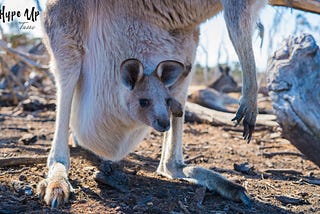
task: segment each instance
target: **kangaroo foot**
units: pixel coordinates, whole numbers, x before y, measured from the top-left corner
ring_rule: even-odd
[[[95,180],[100,183],[105,184],[114,188],[122,192],[128,192],[128,185],[129,181],[128,177],[122,170],[122,169],[119,164],[111,161],[102,161],[99,167],[99,171],[95,176]]]
[[[56,208],[62,205],[68,201],[69,196],[72,191],[73,193],[73,189],[71,185],[68,180],[67,173],[66,169],[64,165],[60,163],[56,163],[51,167],[51,172],[48,177],[40,182],[38,186],[38,193],[41,199],[42,198],[47,203],[45,204],[51,205],[51,208]]]
[[[241,202],[251,208],[251,202],[250,198],[246,192],[245,188],[240,185],[230,181],[221,175],[211,170],[196,166],[181,165],[181,166],[175,165],[178,166],[173,169],[175,170],[170,170],[162,168],[158,168],[158,173],[167,177],[172,178],[178,178],[207,187],[211,191],[217,192],[217,193],[226,198],[234,201]]]

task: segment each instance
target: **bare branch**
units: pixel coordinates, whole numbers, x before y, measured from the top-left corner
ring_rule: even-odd
[[[42,70],[48,70],[49,68],[50,67],[46,66],[39,64],[30,58],[37,58],[37,56],[27,53],[23,53],[16,50],[7,46],[7,45],[4,41],[0,40],[0,46],[7,51],[12,53],[20,57],[22,61],[23,61],[28,65],[35,68]]]
[[[4,158],[0,158],[0,166],[3,167],[15,166],[26,165],[41,164],[45,164],[47,160],[47,156],[29,156],[25,157],[18,157]]]
[[[281,6],[288,7],[309,12],[320,14],[320,1],[318,0],[303,0],[305,1],[297,0],[269,0],[269,4],[273,6]]]
[[[2,65],[3,70],[6,76],[7,75],[11,77],[14,82],[20,89],[20,90],[23,94],[23,96],[26,96],[25,88],[22,84],[12,72],[10,72],[10,69],[6,62],[1,58],[3,57],[0,57],[0,61]]]

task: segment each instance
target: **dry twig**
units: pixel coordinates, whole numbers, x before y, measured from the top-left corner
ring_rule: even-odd
[[[287,169],[269,169],[264,171],[266,172],[264,173],[279,174],[289,174],[298,175],[302,175],[302,172],[296,171],[297,170]]]
[[[47,156],[27,156],[23,157],[16,157],[4,158],[0,158],[0,166],[3,167],[7,167],[25,165],[42,164],[46,163],[47,159]]]
[[[267,158],[271,158],[278,155],[281,156],[294,156],[303,157],[304,155],[300,153],[294,152],[273,152],[271,153],[262,153],[262,157],[263,156]]]
[[[200,154],[189,158],[186,160],[185,159],[185,163],[189,164],[193,161],[199,158],[201,158],[205,156],[202,154]]]

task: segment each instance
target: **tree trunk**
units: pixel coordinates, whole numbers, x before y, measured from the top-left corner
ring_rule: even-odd
[[[273,101],[273,106],[276,112],[279,123],[283,130],[283,137],[287,139],[311,160],[320,167],[320,51],[313,37],[307,34],[304,34],[299,37],[294,38],[290,37],[280,49],[274,53],[273,57],[270,58],[268,63],[269,83],[269,93]]]

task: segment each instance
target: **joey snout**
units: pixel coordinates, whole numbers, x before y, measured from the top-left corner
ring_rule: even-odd
[[[154,127],[157,131],[164,132],[169,130],[170,128],[170,114],[163,114],[162,116],[158,116],[153,122],[152,127]],[[167,106],[171,112],[174,117],[182,117],[183,115],[183,110],[182,106],[176,99],[171,97],[172,98],[167,99]]]
[[[160,117],[156,118],[153,122],[152,127],[156,129],[157,131],[164,132],[169,130],[170,128],[170,117]]]

